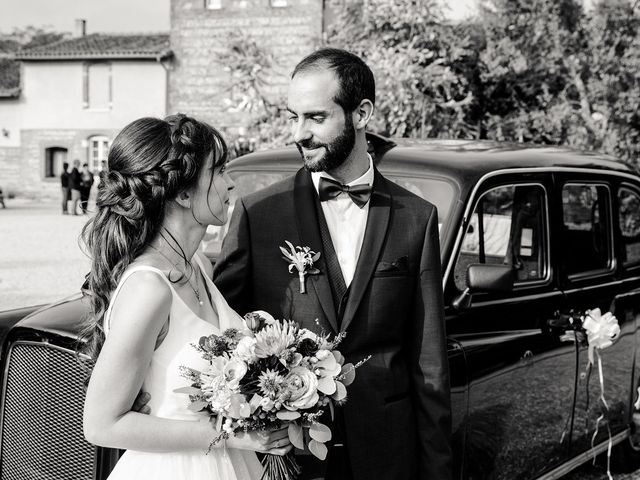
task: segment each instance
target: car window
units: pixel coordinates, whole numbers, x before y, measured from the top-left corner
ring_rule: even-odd
[[[542,185],[508,185],[495,188],[483,194],[476,206],[465,234],[455,266],[454,277],[456,287],[460,290],[466,289],[466,274],[468,266],[472,264],[496,264],[511,265],[514,269],[516,282],[524,284],[545,279],[547,270],[546,213],[546,194]]]
[[[618,194],[618,218],[624,251],[623,264],[627,266],[636,264],[640,264],[640,195],[635,191],[626,187],[620,187]]]
[[[450,217],[450,213],[454,199],[458,197],[456,189],[453,184],[443,179],[432,177],[433,178],[426,177],[416,178],[391,175],[386,175],[386,177],[415,194],[432,203],[437,207],[438,215],[439,231],[442,232]]]
[[[438,218],[440,232],[445,227],[454,201],[457,196],[455,188],[451,183],[439,178],[417,178],[389,175],[385,176],[410,191],[434,204],[438,210]],[[235,200],[240,197],[252,193],[294,174],[296,172],[259,172],[238,171],[229,173],[236,185],[232,193],[230,200],[229,219],[233,211]],[[210,258],[215,258],[219,253],[228,228],[228,223],[222,226],[209,226],[201,245],[203,252]]]
[[[564,230],[563,234],[564,254],[562,259],[568,276],[572,276],[599,273],[612,268],[612,247],[609,193],[608,187],[604,185],[569,183],[563,186],[562,193],[563,223]]]
[[[231,218],[236,199],[259,190],[267,187],[293,174],[295,172],[264,172],[256,171],[252,172],[243,171],[229,172],[235,184],[230,196],[230,206],[227,218]],[[229,222],[224,225],[220,226],[209,225],[201,244],[201,250],[210,258],[216,258],[221,250],[223,240],[228,228]]]

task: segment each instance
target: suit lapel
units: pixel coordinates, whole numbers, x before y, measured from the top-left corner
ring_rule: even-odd
[[[305,169],[300,169],[296,175],[294,183],[294,207],[299,237],[303,245],[308,246],[313,250],[322,254],[316,264],[321,274],[307,276],[306,282],[315,292],[326,317],[334,332],[338,332],[337,322],[333,299],[329,282],[319,227],[319,221],[315,205],[317,198],[310,174]]]
[[[389,221],[391,197],[387,187],[386,181],[376,169],[367,222],[363,243],[358,260],[354,276],[350,286],[350,292],[341,325],[341,331],[345,331],[353,319],[378,261],[385,238]]]

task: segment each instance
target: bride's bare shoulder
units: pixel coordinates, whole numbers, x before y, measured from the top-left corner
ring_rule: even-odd
[[[121,286],[118,295],[113,300],[113,308],[112,317],[126,312],[127,316],[139,314],[144,311],[158,313],[169,310],[172,298],[172,292],[166,280],[165,273],[150,264],[154,269],[134,268],[139,265],[132,265],[128,268],[135,270],[129,274]]]

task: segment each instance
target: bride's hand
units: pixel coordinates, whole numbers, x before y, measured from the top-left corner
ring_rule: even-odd
[[[267,454],[280,455],[284,455],[290,451],[293,447],[289,440],[287,427],[276,430],[246,432],[239,432],[230,437],[226,442],[227,447],[232,448],[250,450]]]

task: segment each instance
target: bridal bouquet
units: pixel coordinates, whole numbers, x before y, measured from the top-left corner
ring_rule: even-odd
[[[244,329],[227,329],[222,334],[202,337],[195,346],[209,366],[202,371],[182,366],[182,374],[192,382],[190,387],[180,388],[177,392],[189,394],[191,402],[189,408],[194,411],[207,411],[216,418],[219,435],[209,447],[239,431],[249,432],[287,426],[290,441],[297,448],[306,449],[323,461],[328,453],[325,443],[331,439],[331,429],[318,421],[327,408],[333,413],[334,403],[341,404],[347,400],[346,388],[354,379],[356,370],[366,359],[355,365],[344,363],[344,358],[336,348],[343,338],[343,333],[330,340],[326,335],[318,335],[292,321],[275,319],[263,310],[244,315]],[[301,471],[292,454],[286,456],[266,455],[263,461],[264,469],[262,480],[295,479]]]

